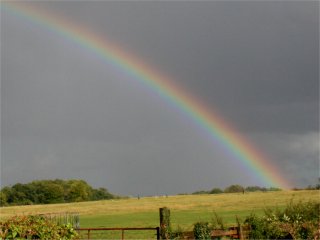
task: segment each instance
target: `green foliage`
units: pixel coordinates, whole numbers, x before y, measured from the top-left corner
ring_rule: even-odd
[[[245,188],[245,191],[248,192],[255,192],[259,191],[263,192],[272,191],[281,191],[281,189],[280,188],[272,187],[269,188],[256,186],[249,186]]]
[[[235,193],[244,192],[244,188],[240,185],[232,185],[228,187],[223,191],[226,193]]]
[[[266,209],[264,216],[258,217],[253,214],[245,219],[245,223],[251,225],[251,230],[250,237],[256,239],[260,239],[264,238],[271,239],[284,239],[288,238],[299,239],[312,239],[316,236],[318,227],[320,223],[319,219],[320,207],[320,203],[314,202],[301,202],[295,203],[291,201],[284,210],[278,210]]]
[[[74,202],[87,201],[90,199],[91,195],[92,188],[84,181],[82,180],[70,180],[69,182],[66,199],[69,202]]]
[[[201,190],[199,191],[193,192],[192,195],[198,195],[209,194],[209,191]]]
[[[225,226],[223,220],[224,219],[220,216],[214,211],[213,213],[214,215],[212,218],[212,227],[210,228],[214,229],[218,229],[225,230]]]
[[[194,228],[193,230],[195,239],[211,239],[211,232],[212,228],[210,226],[208,222],[198,222],[194,224]]]
[[[3,206],[5,206],[7,203],[7,196],[5,192],[0,191],[0,207]]]
[[[181,239],[183,236],[184,231],[179,225],[176,229],[171,231],[170,234],[170,239]]]
[[[0,206],[13,205],[19,205],[42,204],[56,203],[75,202],[95,200],[110,199],[115,198],[115,196],[108,192],[108,190],[104,188],[94,189],[89,184],[82,180],[63,180],[58,179],[54,180],[46,180],[34,181],[30,183],[24,184],[18,183],[10,187],[4,187],[0,192]]]
[[[101,188],[97,189],[93,189],[92,192],[91,200],[96,200],[107,199],[111,199],[115,198],[115,196],[108,192],[108,190],[104,188]]]
[[[73,239],[77,237],[77,232],[73,228],[71,224],[59,225],[42,216],[16,216],[12,218],[2,222],[0,222],[0,239],[54,239],[52,240],[61,239]]]
[[[267,190],[267,188],[256,186],[249,186],[245,188],[245,191],[248,192],[254,192],[259,191],[266,192]]]
[[[224,192],[219,188],[214,188],[208,193],[213,194],[219,194]]]
[[[198,195],[213,194],[217,194],[224,193],[222,192],[224,191],[219,188],[214,188],[210,191],[203,190],[197,191],[192,193],[192,195]]]
[[[243,186],[235,184],[235,185],[228,186],[228,187],[223,190],[219,188],[213,188],[213,189],[209,191],[203,190],[197,191],[192,193],[192,195],[200,195],[211,194],[230,193],[235,193],[254,192],[264,192],[277,191],[281,191],[281,189],[280,188],[272,187],[269,188],[256,186],[249,186],[245,188]],[[314,189],[316,188],[311,188]]]
[[[275,187],[271,187],[266,190],[268,191],[282,191],[282,189]]]
[[[59,203],[64,202],[64,190],[62,186],[56,183],[50,182],[38,182],[37,185],[38,195],[38,199],[34,201],[36,202],[37,201],[43,203]]]

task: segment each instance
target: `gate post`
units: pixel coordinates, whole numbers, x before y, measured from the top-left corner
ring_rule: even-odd
[[[160,235],[161,239],[170,239],[171,226],[170,223],[170,209],[166,207],[164,207],[159,209],[160,219]]]
[[[157,240],[160,240],[160,227],[158,227],[156,228],[157,234]]]

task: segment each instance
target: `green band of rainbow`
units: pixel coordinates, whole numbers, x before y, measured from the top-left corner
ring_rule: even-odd
[[[286,189],[290,188],[290,184],[284,179],[278,169],[259,151],[247,140],[241,135],[215,111],[211,107],[209,108],[173,82],[170,78],[152,68],[135,56],[131,55],[123,50],[118,46],[108,41],[105,37],[101,37],[97,34],[90,31],[81,26],[74,24],[63,17],[52,14],[29,4],[24,4],[21,2],[6,2],[2,4],[5,10],[18,17],[28,20],[45,28],[79,45],[97,56],[107,63],[116,67],[156,93],[168,102],[187,115],[198,126],[205,130],[212,139],[219,142],[222,146],[238,160],[242,162],[250,172],[256,176],[267,186],[280,187]]]

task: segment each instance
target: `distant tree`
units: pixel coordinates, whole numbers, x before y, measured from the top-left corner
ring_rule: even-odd
[[[244,188],[240,185],[232,185],[228,187],[223,191],[226,193],[233,193],[244,192]]]
[[[262,191],[266,191],[266,188],[264,188],[257,186],[249,186],[245,188],[245,191],[250,192]]]
[[[51,182],[47,182],[40,184],[42,185],[41,194],[42,198],[41,203],[60,203],[64,202],[64,191],[62,186]]]
[[[318,183],[317,185],[316,183],[315,189],[319,190],[320,188],[320,183]]]
[[[209,191],[201,190],[199,191],[194,192],[191,194],[196,195],[209,194]]]
[[[69,183],[70,184],[69,187],[68,192],[66,197],[68,202],[75,202],[86,201],[90,200],[92,191],[92,189],[85,181],[81,180],[70,180]]]
[[[20,205],[27,205],[32,204],[32,202],[28,197],[28,191],[24,186],[24,184],[18,183],[14,185],[13,185],[11,189],[10,194],[8,197],[8,202]]]
[[[94,189],[86,182],[83,180],[63,180],[57,179],[55,180],[40,180],[34,181],[30,183],[24,184],[18,183],[10,187],[4,187],[0,192],[0,206],[9,205],[43,204],[51,203],[74,202],[95,200],[108,199],[114,198],[115,196],[108,192],[108,190],[104,188]]]
[[[310,185],[312,186],[309,185],[307,189],[314,190],[319,190],[320,188],[320,178],[318,178],[318,181],[314,186]]]
[[[1,191],[2,194],[5,194],[2,196],[5,196],[6,202],[8,204],[12,203],[12,191],[11,187],[4,187]]]
[[[32,182],[31,183],[19,185],[21,186],[18,188],[16,188],[16,191],[24,192],[26,199],[28,199],[29,204],[35,204],[42,203],[38,201],[38,196],[37,192],[43,190],[40,187],[36,185]],[[40,190],[38,189],[40,188]]]
[[[100,189],[93,189],[92,191],[91,200],[99,200],[108,199],[112,199],[115,197],[110,193],[109,193],[107,189],[103,188],[98,188]]]
[[[281,188],[273,187],[269,187],[271,188],[267,189],[267,191],[282,191],[282,189]]]
[[[214,188],[208,193],[213,194],[219,194],[224,192],[219,188]]]
[[[6,192],[0,191],[0,207],[8,205],[7,204],[7,195],[4,193]]]

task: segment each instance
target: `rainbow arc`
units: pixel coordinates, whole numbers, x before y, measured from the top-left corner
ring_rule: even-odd
[[[138,83],[148,87],[149,90],[156,94],[160,95],[163,100],[185,114],[198,127],[202,128],[211,137],[214,142],[219,142],[222,147],[237,160],[241,162],[250,172],[256,176],[267,186],[280,187],[286,189],[290,188],[290,184],[286,181],[277,167],[272,164],[268,157],[260,151],[242,135],[215,110],[208,107],[178,85],[163,73],[157,71],[136,56],[131,54],[112,42],[96,33],[90,31],[84,27],[73,23],[62,16],[58,16],[29,4],[18,2],[6,2],[1,4],[5,10],[18,17],[31,22],[47,29],[78,45],[94,54],[107,64],[111,65],[133,78]]]

